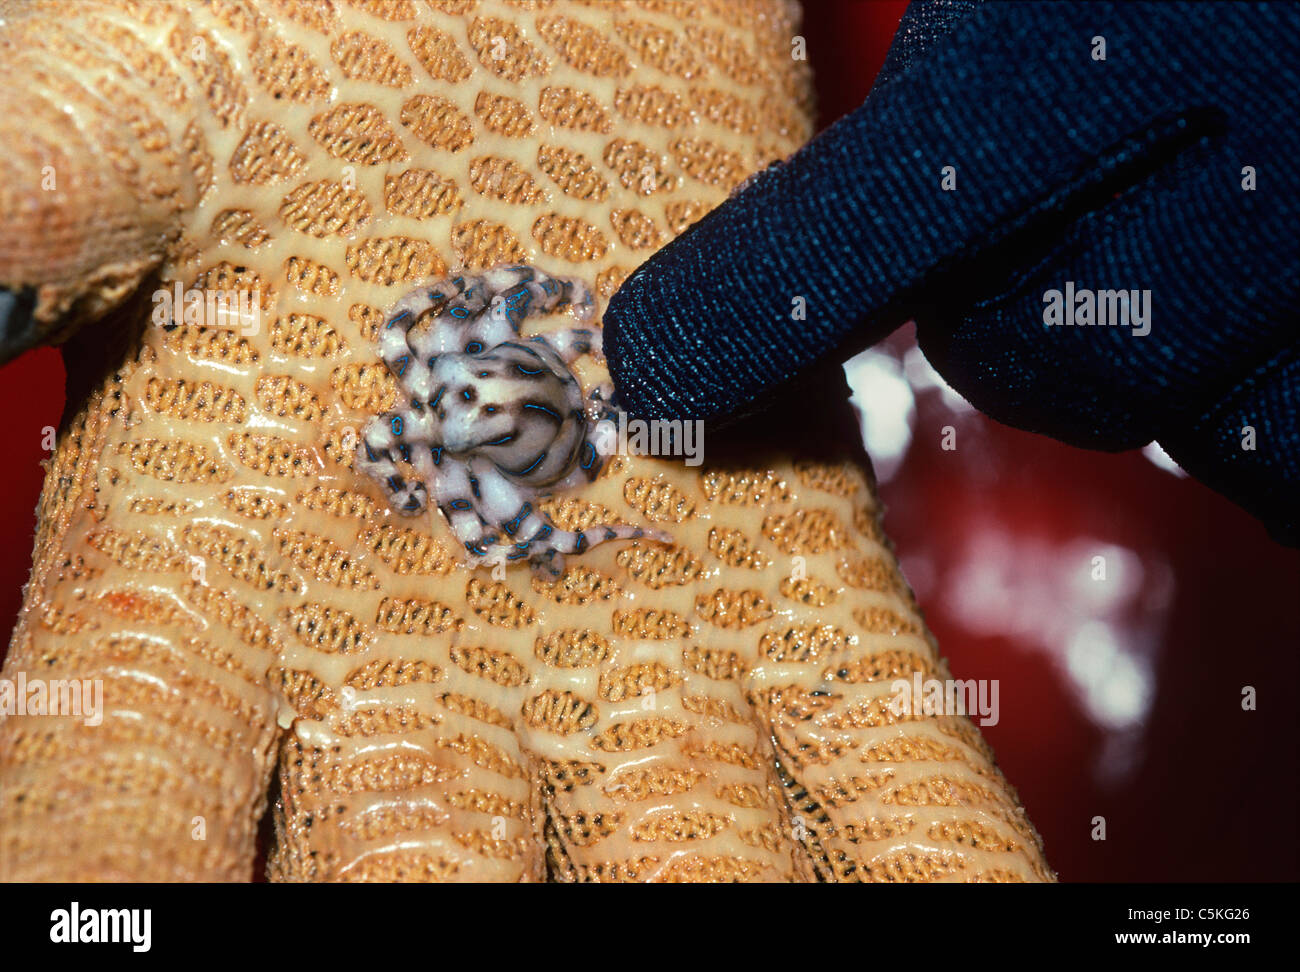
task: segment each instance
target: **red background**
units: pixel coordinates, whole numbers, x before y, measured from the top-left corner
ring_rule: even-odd
[[[935,389],[918,393],[913,445],[898,472],[882,486],[886,523],[956,677],[999,679],[1001,720],[983,730],[1045,840],[1049,860],[1064,880],[1296,880],[1297,867],[1297,647],[1300,643],[1300,553],[1277,546],[1251,518],[1206,488],[1157,468],[1138,453],[1111,455],[1080,451],[950,408]],[[1121,551],[1143,574],[1110,619],[1116,632],[1140,641],[1153,695],[1141,723],[1118,736],[1090,714],[1057,644],[1024,621],[1024,613],[1087,619],[1090,603],[1056,566],[1096,551]],[[7,457],[0,503],[0,630],[11,630],[27,576],[43,469],[42,428],[59,425],[64,402],[64,371],[59,351],[41,348],[0,369],[0,454]],[[804,30],[817,79],[823,126],[863,101],[906,3],[810,2]],[[993,542],[1002,576],[978,626],[953,592],[988,551]],[[941,428],[952,423],[964,445],[955,453],[940,449]],[[1246,684],[1259,690],[1258,711],[1243,713],[1239,699]],[[1090,838],[1096,816],[1106,818],[1106,841]],[[902,334],[889,342],[900,353],[910,339]]]

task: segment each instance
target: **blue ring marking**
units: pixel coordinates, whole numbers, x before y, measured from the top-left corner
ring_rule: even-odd
[[[594,445],[588,441],[584,443],[585,450],[589,452],[587,458],[581,462],[581,468],[586,469],[590,469],[596,457],[596,450]]]
[[[486,549],[479,543],[467,543],[465,545],[468,550],[475,555],[482,556],[486,554]]]
[[[587,548],[588,542],[585,532],[581,532],[577,534],[577,538],[575,546],[575,553],[580,553]]]
[[[463,275],[457,277],[452,280],[453,285],[459,288],[463,288],[464,283],[464,279]]]
[[[432,408],[436,408],[447,386],[444,385],[439,387],[437,394],[434,398],[429,401],[429,406]]]
[[[471,400],[471,393],[469,389],[465,389],[462,393],[462,397],[466,400]]]
[[[386,482],[392,492],[397,493],[402,489],[404,482],[400,476],[394,475],[395,476],[390,476]]]
[[[483,350],[484,346],[481,342],[473,341],[466,345],[465,352],[471,354],[475,354],[479,353]]]
[[[510,433],[500,438],[480,444],[483,446],[490,446],[506,444],[517,439],[517,433]]]
[[[563,421],[562,417],[556,412],[548,407],[542,405],[531,403],[525,403],[524,408],[529,409],[533,409],[542,411],[550,415],[558,421]]]
[[[390,328],[399,321],[410,315],[410,311],[407,310],[389,320],[388,324],[386,325],[386,329]]]
[[[390,425],[393,435],[400,436],[403,434],[404,426],[404,422],[401,416],[395,415],[391,420]]]
[[[378,461],[378,458],[368,442],[363,440],[363,444],[366,452],[368,461],[373,462]]]
[[[439,446],[437,447],[430,447],[430,448],[435,466],[440,466],[442,455],[443,447]]]
[[[544,450],[527,468],[513,473],[516,475],[525,475],[539,465],[546,457],[548,453]]]
[[[472,494],[477,498],[481,498],[478,479],[471,475],[469,478]]]
[[[502,524],[503,527],[509,535],[513,536],[520,526],[522,522],[531,512],[532,508],[530,503],[525,502],[513,519]]]
[[[527,556],[526,551],[519,551],[514,553],[508,554],[506,557],[507,560],[516,560],[521,559]]]
[[[404,460],[408,462],[411,460],[410,447],[407,443],[402,443],[398,446]]]
[[[397,371],[398,377],[402,376],[409,365],[410,359],[410,355],[404,355],[396,361],[401,364],[401,368]]]
[[[633,532],[631,536],[634,539],[638,539],[644,536],[644,531],[638,527]]]
[[[449,505],[451,509],[460,511],[461,510],[467,510],[471,509],[471,504],[467,501],[462,499],[453,500]]]
[[[418,510],[420,506],[419,500],[416,496],[412,495],[404,505],[404,509],[410,512],[414,512]]]
[[[548,538],[554,531],[552,527],[548,524],[544,524],[542,529],[537,532],[529,542],[534,542]]]
[[[488,370],[485,370],[478,372],[477,377],[482,378],[486,378],[490,376],[490,372]]]
[[[543,373],[546,369],[540,368],[534,371],[530,371],[520,364],[516,365],[518,371],[523,374],[531,376]]]
[[[484,414],[495,414],[499,410],[497,406],[493,405],[489,405],[484,408]]]
[[[433,355],[428,361],[428,366],[431,370],[435,366],[438,359],[438,355]]]
[[[467,318],[470,314],[468,309],[461,305],[456,305],[449,310],[450,315],[459,319]]]

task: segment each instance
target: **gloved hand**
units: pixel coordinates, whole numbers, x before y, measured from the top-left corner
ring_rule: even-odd
[[[96,688],[88,719],[36,716],[0,702],[0,880],[247,880],[266,803],[274,803],[270,877],[287,880],[1052,880],[1038,837],[972,721],[961,714],[890,710],[880,678],[950,676],[878,529],[875,500],[856,464],[787,447],[701,470],[629,454],[580,494],[556,496],[578,528],[642,515],[672,532],[673,548],[632,543],[598,567],[576,562],[561,583],[530,583],[527,567],[474,572],[441,514],[401,517],[358,466],[354,436],[398,394],[374,345],[388,308],[431,277],[529,258],[602,288],[636,258],[622,216],[656,207],[711,208],[732,176],[708,168],[719,157],[744,165],[802,142],[804,71],[787,57],[798,11],[777,0],[641,11],[610,4],[448,4],[0,2],[0,87],[8,101],[1,165],[0,356],[83,327],[68,349],[94,376],[51,457],[37,525],[35,562],[0,680]],[[694,106],[723,94],[755,119],[748,135],[685,114],[642,123],[645,90]],[[639,159],[673,152],[695,174],[643,194]],[[205,310],[153,317],[171,288],[205,293]],[[208,301],[230,291],[259,297],[237,324]],[[598,361],[581,366],[584,384],[603,383]],[[962,800],[926,799],[932,785]]]
[[[939,10],[915,2],[905,17],[885,71],[865,103],[783,164],[772,167],[643,265],[613,297],[604,319],[606,350],[621,405],[643,418],[698,418],[716,425],[756,412],[812,364],[868,345],[914,317],[923,351],[950,383],[977,407],[1002,422],[1086,447],[1119,451],[1157,440],[1187,471],[1258,516],[1277,540],[1296,545],[1300,483],[1300,335],[1297,328],[1297,175],[1293,160],[1300,155],[1300,8],[1266,4],[981,4]],[[1130,305],[1102,293],[1089,319],[1105,312],[1120,324],[1088,324],[1086,291],[1130,291]]]

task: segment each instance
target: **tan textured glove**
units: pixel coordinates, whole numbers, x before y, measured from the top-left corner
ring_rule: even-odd
[[[395,387],[373,348],[385,308],[428,277],[515,260],[588,281],[603,302],[632,268],[762,166],[789,153],[811,134],[808,76],[790,52],[798,11],[777,2],[631,3],[219,0],[203,5],[84,0],[0,5],[0,89],[8,92],[0,197],[0,286],[35,294],[34,329],[17,343],[55,339],[121,305],[74,338],[74,356],[106,371],[62,437],[42,494],[34,570],[3,678],[102,680],[104,718],[0,717],[0,879],[248,880],[259,821],[279,777],[271,877],[282,880],[1051,880],[1038,838],[976,729],[963,715],[896,715],[889,706],[894,678],[949,676],[882,535],[868,475],[853,462],[756,456],[692,468],[671,460],[617,456],[590,488],[546,502],[560,528],[619,522],[664,528],[676,544],[608,543],[570,560],[560,582],[471,570],[442,517],[394,515],[376,485],[352,470],[354,432],[393,403]],[[157,326],[153,293],[176,287],[257,292],[252,315]],[[584,385],[606,378],[588,357],[578,367]]]

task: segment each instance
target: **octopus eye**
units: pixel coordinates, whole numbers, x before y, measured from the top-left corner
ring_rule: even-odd
[[[481,352],[485,346],[480,342],[474,341],[467,344],[465,348],[465,353],[474,354]]]

